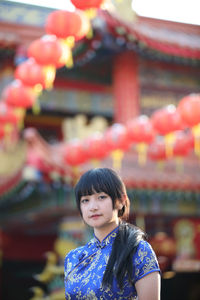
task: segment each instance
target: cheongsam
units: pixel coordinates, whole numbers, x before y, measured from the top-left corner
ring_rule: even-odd
[[[64,265],[65,277],[64,275],[65,285],[65,296],[67,300],[74,299],[102,300],[113,299],[111,300],[136,299],[137,295],[135,286],[129,282],[127,274],[125,277],[121,290],[118,285],[115,277],[114,276],[112,288],[103,288],[101,284],[108,260],[112,249],[112,245],[118,231],[118,226],[110,233],[101,242],[95,237],[84,246],[75,249],[69,252],[65,259]],[[150,273],[156,271],[160,272],[157,260],[153,250],[148,242],[141,240],[133,257],[133,283]]]

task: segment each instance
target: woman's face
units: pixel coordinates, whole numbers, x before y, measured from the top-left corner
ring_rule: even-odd
[[[116,206],[117,207],[113,209],[113,207],[112,200],[110,196],[103,192],[99,193],[95,193],[91,195],[86,196],[82,196],[80,202],[80,207],[82,214],[83,220],[90,226],[97,229],[104,228],[108,226],[114,225],[118,225],[119,221],[118,214],[118,202],[117,200]]]

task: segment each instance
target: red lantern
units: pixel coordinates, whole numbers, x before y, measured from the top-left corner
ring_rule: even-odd
[[[67,164],[71,165],[72,166],[77,166],[85,162],[87,158],[87,156],[83,146],[82,142],[78,140],[75,140],[67,144],[65,151],[64,158]]]
[[[137,144],[136,148],[137,148],[138,153],[139,157],[138,157],[140,165],[144,165],[146,161],[146,157],[147,145],[151,143],[154,139],[156,134],[151,122],[147,116],[143,115],[139,117],[132,120],[128,121],[127,125],[127,129],[128,135],[131,141]]]
[[[185,97],[180,101],[178,106],[178,110],[182,118],[186,124],[190,127],[192,127],[200,123],[200,94],[192,94]]]
[[[175,137],[174,136],[174,131],[181,130],[183,129],[185,125],[182,119],[180,114],[174,105],[169,105],[166,107],[158,110],[151,116],[152,123],[157,132],[162,135],[165,135],[166,151],[168,157],[172,156],[172,146],[174,142]]]
[[[178,106],[178,109],[182,117],[186,124],[190,127],[192,127],[192,131],[195,139],[194,148],[195,153],[199,158],[200,156],[200,94],[191,94],[191,95],[184,97],[180,102]]]
[[[184,156],[188,155],[189,152],[192,148],[192,143],[191,134],[187,134],[181,131],[176,133],[176,137],[175,142],[173,146],[173,155],[176,156]]]
[[[58,40],[55,36],[43,36],[42,38],[34,40],[30,45],[28,49],[28,55],[29,57],[33,57],[38,64],[43,66],[48,65],[54,65],[54,66],[58,63],[60,58],[62,54],[62,49],[60,44]]]
[[[148,149],[148,155],[151,160],[158,161],[162,161],[167,159],[165,148],[165,144],[163,140],[159,140],[155,141],[153,144],[152,143]]]
[[[177,130],[181,130],[184,128],[184,124],[180,114],[179,112],[174,105],[168,105],[167,107],[160,109],[154,112],[151,118],[153,126],[160,135],[165,135],[172,132]]]
[[[124,125],[116,123],[117,124],[112,125],[105,133],[105,140],[107,147],[110,151],[118,149],[122,150],[126,150],[128,149],[130,145],[130,141],[128,136],[126,127]]]
[[[86,151],[89,158],[92,159],[100,160],[105,158],[108,154],[108,150],[105,145],[105,141],[102,134],[98,133],[95,134],[85,140],[84,145],[85,151]]]
[[[25,110],[35,105],[36,101],[36,97],[34,91],[30,88],[22,84],[19,80],[15,80],[9,85],[4,89],[2,94],[3,98],[8,105],[13,107],[18,118],[20,122],[19,126],[23,128],[23,119],[25,114]]]
[[[142,115],[142,116],[139,117],[132,120],[128,121],[127,125],[127,129],[128,135],[131,141],[135,143],[142,143],[151,144],[154,139],[156,134],[151,122],[147,116]]]
[[[71,0],[72,4],[77,8],[83,10],[89,9],[92,8],[99,8],[103,2],[105,0],[86,0],[88,1],[82,0]]]
[[[52,34],[58,37],[59,38],[61,38],[65,39],[71,36],[74,36],[80,31],[81,27],[81,18],[79,14],[75,11],[75,12],[66,11],[62,10],[56,10],[58,11],[54,11],[48,15],[47,21],[45,27],[47,34]]]
[[[187,133],[187,134],[181,131],[180,132],[176,132],[174,145],[173,146],[173,156],[175,157],[176,163],[176,168],[178,172],[182,172],[183,170],[183,157],[187,156],[192,148],[191,138],[191,134],[189,133]]]
[[[43,71],[45,75],[45,87],[48,88],[52,88],[53,83],[55,78],[56,71],[56,67],[60,62],[60,60],[63,54],[62,48],[60,43],[58,39],[54,36],[44,36],[41,38],[36,40],[31,43],[28,49],[28,55],[29,57],[33,57],[38,64],[43,66],[44,67]]]
[[[15,78],[21,80],[22,83],[28,86],[33,87],[36,85],[40,84],[44,89],[45,87],[45,75],[42,67],[40,66],[42,65],[37,64],[33,58],[31,58],[29,59],[18,66],[15,71]]]
[[[0,104],[0,123],[1,125],[5,125],[10,123],[11,124],[16,124],[18,120],[18,119],[15,113],[14,112],[13,108],[6,105],[6,103],[2,102]]]
[[[14,143],[16,136],[18,139],[18,135],[16,129],[16,125],[20,120],[21,122],[20,118],[18,118],[13,108],[7,105],[6,104],[5,102],[1,102],[0,105],[0,123],[1,135],[0,133],[1,139],[5,137],[5,138],[9,143],[10,145],[10,142]]]
[[[121,165],[121,161],[123,156],[123,151],[129,150],[128,149],[130,145],[130,140],[128,136],[126,127],[124,125],[115,123],[117,124],[112,125],[105,133],[105,144],[108,150],[111,151],[111,155],[113,159],[113,167],[117,169],[120,169]]]
[[[32,89],[22,84],[19,80],[15,80],[4,89],[2,94],[3,96],[3,98],[7,104],[16,108],[17,107],[23,108],[26,109],[30,107],[35,103],[36,99]]]

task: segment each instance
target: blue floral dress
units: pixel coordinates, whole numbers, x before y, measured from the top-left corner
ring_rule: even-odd
[[[113,242],[118,232],[118,226],[101,242],[95,237],[88,243],[85,246],[77,248],[69,252],[65,259],[64,265],[65,277],[65,296],[67,300],[73,299],[102,300],[112,299],[113,300],[136,299],[137,295],[135,286],[130,284],[126,275],[124,279],[123,288],[120,289],[115,278],[113,280],[113,284],[112,288],[102,288],[102,280],[111,251]],[[155,254],[149,243],[145,241],[140,241],[136,252],[133,256],[133,282],[135,282],[151,272],[160,271]]]

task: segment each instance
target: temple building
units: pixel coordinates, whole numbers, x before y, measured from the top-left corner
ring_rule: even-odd
[[[70,151],[67,147],[74,139],[81,141],[89,140],[97,131],[104,136],[115,125],[117,135],[130,121],[140,116],[151,118],[155,111],[170,105],[177,107],[183,98],[192,94],[200,94],[200,26],[166,21],[138,16],[130,11],[130,0],[120,2],[114,1],[115,6],[107,9],[99,9],[95,18],[91,20],[92,28],[90,34],[76,42],[73,51],[73,66],[57,68],[53,89],[45,89],[39,96],[39,108],[36,114],[32,108],[27,109],[22,130],[5,145],[0,139],[0,298],[8,300],[19,299],[57,299],[64,300],[63,271],[63,261],[66,253],[71,249],[84,243],[92,233],[82,223],[74,203],[73,186],[79,174],[95,166],[108,166],[118,169],[127,186],[131,204],[131,222],[143,228],[149,234],[149,240],[157,254],[162,271],[162,300],[185,299],[200,299],[199,279],[200,263],[200,186],[199,157],[194,150],[194,139],[190,130],[185,129],[188,139],[181,152],[172,158],[152,150],[151,144],[147,147],[146,152],[143,156],[136,144],[125,141],[120,150],[110,155],[99,153],[99,157],[88,158],[84,156],[81,161],[80,147],[72,158],[75,162],[71,163],[65,152]],[[0,6],[0,95],[4,91],[5,87],[13,81],[16,67],[27,60],[27,50],[31,42],[45,35],[45,20],[53,9],[2,0]]]

